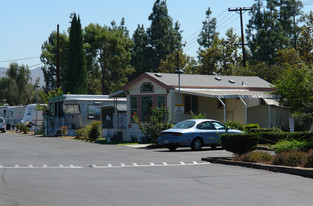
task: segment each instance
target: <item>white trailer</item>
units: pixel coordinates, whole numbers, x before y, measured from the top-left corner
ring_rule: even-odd
[[[52,98],[48,102],[48,106],[49,114],[45,117],[45,121],[46,135],[57,135],[57,133],[66,128],[68,132],[68,135],[74,135],[76,130],[84,127],[94,121],[101,121],[102,112],[103,108],[112,108],[115,113],[121,108],[126,111],[126,98],[118,98],[120,99],[109,98],[109,95],[81,95],[67,94]]]

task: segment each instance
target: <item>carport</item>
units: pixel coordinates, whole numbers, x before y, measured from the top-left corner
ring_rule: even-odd
[[[227,121],[226,114],[226,104],[225,99],[239,99],[242,103],[244,105],[245,111],[245,125],[247,124],[248,116],[248,111],[249,103],[244,100],[247,99],[254,99],[261,100],[264,104],[268,105],[268,124],[270,128],[271,122],[271,105],[275,106],[279,106],[279,103],[277,101],[278,96],[268,93],[269,92],[251,90],[243,89],[199,89],[181,88],[180,91],[177,89],[175,89],[175,93],[178,94],[182,94],[198,96],[217,99],[223,106],[224,114],[224,121]]]

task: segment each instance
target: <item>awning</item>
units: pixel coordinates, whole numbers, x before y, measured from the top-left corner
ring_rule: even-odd
[[[269,94],[268,92],[260,91],[254,91],[243,89],[189,89],[181,88],[180,91],[181,94],[187,94],[191,95],[207,97],[212,98],[262,98],[271,99],[278,98],[278,96],[277,95]],[[176,87],[175,92],[175,93],[179,93],[179,91]]]
[[[115,97],[126,97],[126,92],[124,90],[121,90],[117,91],[113,93],[109,94],[109,96],[110,98]]]
[[[274,106],[279,106],[279,102],[277,100],[273,99],[268,99],[264,98],[264,100],[267,105]]]

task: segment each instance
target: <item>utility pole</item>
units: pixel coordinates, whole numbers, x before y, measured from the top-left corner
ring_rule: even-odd
[[[60,63],[59,59],[60,61],[60,54],[59,39],[59,24],[57,24],[57,53],[56,68],[56,74],[57,84],[57,88],[61,87],[60,86],[60,68],[58,67],[60,67],[59,63]]]
[[[240,15],[241,29],[241,36],[242,44],[241,42],[242,48],[243,62],[243,66],[246,67],[246,62],[245,47],[244,38],[243,25],[243,21],[242,17],[243,11],[251,11],[252,9],[251,7],[247,8],[248,7],[239,7],[241,8],[237,8],[233,9],[229,8],[228,11],[234,11],[238,12],[238,10]]]

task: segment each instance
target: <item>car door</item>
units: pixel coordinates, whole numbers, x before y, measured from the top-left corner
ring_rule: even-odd
[[[216,130],[217,135],[220,142],[220,136],[221,134],[225,134],[227,131],[227,127],[221,123],[216,121],[213,121],[211,122],[214,127]]]
[[[199,130],[199,134],[200,133],[203,140],[204,145],[209,145],[219,143],[219,139],[220,139],[216,129],[213,124],[209,121],[205,121],[197,125],[197,129]]]

